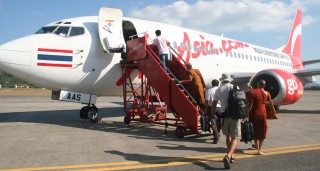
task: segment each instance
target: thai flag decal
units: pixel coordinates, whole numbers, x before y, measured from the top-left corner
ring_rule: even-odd
[[[71,50],[52,49],[42,48],[38,48],[37,62],[37,66],[56,67],[66,67],[71,68],[72,66],[73,56],[73,51]]]

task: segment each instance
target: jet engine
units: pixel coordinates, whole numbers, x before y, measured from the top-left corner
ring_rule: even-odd
[[[300,80],[294,75],[286,71],[285,71],[278,69],[270,69],[266,70],[262,70],[251,77],[249,84],[254,88],[258,87],[257,86],[257,82],[262,79],[266,81],[266,85],[265,90],[269,92],[270,93],[272,98],[275,105],[285,105],[294,103],[300,99],[304,91],[304,88]]]

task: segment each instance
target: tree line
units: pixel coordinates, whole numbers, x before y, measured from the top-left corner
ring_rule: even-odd
[[[19,88],[17,87],[22,88],[39,88],[29,83],[15,77],[2,71],[0,71],[0,82],[1,88]]]

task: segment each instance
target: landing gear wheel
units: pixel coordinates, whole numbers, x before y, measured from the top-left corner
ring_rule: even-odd
[[[80,118],[83,119],[89,119],[93,121],[97,119],[98,113],[98,108],[93,104],[85,106],[80,110]]]
[[[277,112],[280,108],[280,106],[279,105],[275,105],[274,107]]]
[[[87,110],[89,107],[90,106],[86,106],[82,107],[79,114],[80,114],[80,118],[83,119],[88,119]]]
[[[98,111],[96,107],[92,106],[88,108],[86,113],[87,113],[88,118],[92,121],[96,120],[98,115]]]
[[[175,131],[176,137],[179,138],[183,138],[186,134],[186,130],[182,127],[177,127]]]
[[[125,116],[124,119],[124,123],[127,125],[129,125],[130,121],[131,123],[131,118],[129,116]]]

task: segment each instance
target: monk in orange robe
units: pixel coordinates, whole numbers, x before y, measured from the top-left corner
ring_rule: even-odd
[[[192,69],[192,67],[191,63],[189,63],[187,64],[188,74],[188,78],[185,80],[181,80],[180,83],[184,83],[189,82],[191,83],[191,88],[190,93],[191,95],[200,107],[204,107],[205,101],[204,94],[204,90],[206,86],[204,81],[202,75],[198,69]]]

